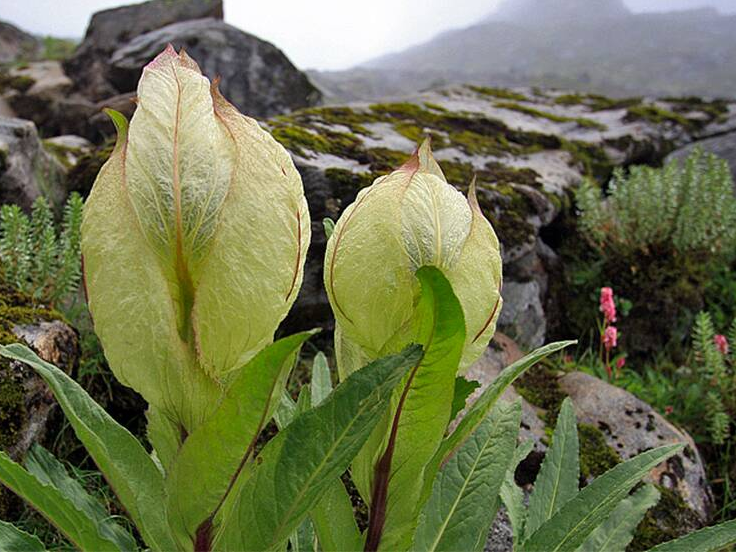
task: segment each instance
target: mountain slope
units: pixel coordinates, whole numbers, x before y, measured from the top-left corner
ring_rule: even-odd
[[[618,96],[633,95],[701,95],[730,97],[736,95],[736,74],[732,69],[732,60],[736,58],[736,15],[722,15],[712,9],[656,14],[627,14],[595,19],[577,16],[574,7],[582,0],[561,0],[554,5],[560,8],[565,3],[571,11],[559,10],[566,16],[557,21],[535,25],[530,17],[522,22],[492,20],[464,29],[446,32],[424,44],[372,60],[346,73],[315,74],[315,79],[338,96],[346,91],[353,92],[353,77],[358,76],[370,90],[394,94],[415,91],[436,83],[467,82],[478,84],[505,86],[538,85],[563,87]],[[615,3],[607,5],[606,14],[619,13]],[[526,0],[527,7],[542,0]],[[519,18],[513,8],[506,14]],[[389,89],[381,85],[390,82]]]

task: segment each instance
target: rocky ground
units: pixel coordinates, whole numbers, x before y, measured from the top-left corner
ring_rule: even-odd
[[[222,76],[221,90],[244,112],[258,118],[291,153],[302,176],[313,222],[313,236],[302,291],[284,330],[320,326],[331,328],[332,318],[320,275],[326,241],[321,222],[326,216],[336,220],[362,187],[401,164],[424,136],[431,136],[435,154],[450,182],[464,192],[477,175],[480,203],[502,241],[504,266],[504,308],[498,325],[503,333],[469,374],[484,385],[525,350],[543,344],[556,299],[549,285],[560,265],[556,250],[563,238],[564,220],[572,214],[572,193],[585,177],[604,183],[615,167],[641,163],[660,164],[668,155],[679,156],[697,143],[724,156],[736,157],[736,102],[690,98],[660,100],[645,98],[619,100],[552,90],[453,86],[388,103],[317,107],[321,94],[276,47],[222,22],[222,2],[187,0],[171,5],[161,0],[96,14],[74,56],[64,62],[39,60],[33,37],[0,27],[0,114],[0,203],[17,203],[27,212],[36,196],[45,195],[58,209],[70,191],[89,192],[94,176],[110,151],[111,127],[100,110],[108,105],[132,115],[135,84],[142,68],[167,42],[186,47],[209,76]],[[524,436],[535,440],[535,452],[516,474],[521,483],[531,483],[545,451],[551,419],[549,415],[566,395],[572,398],[579,418],[588,479],[600,474],[607,467],[653,446],[676,441],[688,442],[687,450],[651,472],[650,479],[668,492],[666,502],[647,517],[651,529],[667,535],[702,526],[712,514],[712,498],[698,450],[689,437],[635,397],[583,373],[542,373],[516,387],[524,400]],[[0,301],[0,327],[6,340],[24,339],[52,360],[73,368],[76,334],[50,313],[28,316],[21,300],[4,289]],[[38,395],[37,383],[27,383],[21,366],[3,365],[2,390],[16,380],[24,400],[12,407],[0,396],[0,420]],[[38,436],[39,423],[30,423],[2,448],[19,451]],[[500,515],[488,547],[502,551],[510,535]],[[42,420],[48,396],[35,404],[41,415],[28,414],[28,420]]]

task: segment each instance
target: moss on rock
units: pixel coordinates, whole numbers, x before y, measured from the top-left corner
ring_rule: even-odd
[[[634,538],[627,548],[627,552],[635,552],[644,551],[664,542],[678,538],[702,527],[702,522],[697,514],[692,509],[688,507],[680,496],[669,488],[656,485],[661,495],[659,502],[647,512],[635,531]]]
[[[591,424],[578,423],[578,432],[580,447],[580,467],[581,477],[585,480],[598,477],[614,467],[622,461],[619,454],[611,447],[607,443],[604,435],[601,430]]]

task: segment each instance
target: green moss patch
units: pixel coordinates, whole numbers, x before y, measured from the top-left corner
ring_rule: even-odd
[[[495,105],[500,108],[514,111],[537,118],[541,118],[560,123],[574,123],[581,127],[604,131],[608,128],[603,124],[591,119],[579,117],[579,118],[563,116],[548,112],[543,111],[527,106],[511,102],[497,102]]]
[[[580,423],[578,425],[578,432],[580,447],[580,465],[581,477],[586,480],[598,477],[614,467],[622,461],[618,453],[611,447],[607,443],[604,435],[599,429],[592,425]]]
[[[664,123],[676,124],[685,128],[689,128],[693,126],[693,122],[682,115],[653,105],[637,105],[629,108],[624,118],[626,122],[644,121],[656,124],[666,124]]]
[[[700,518],[692,509],[688,507],[679,495],[670,489],[657,485],[661,497],[658,503],[648,511],[636,529],[633,541],[627,548],[627,552],[636,552],[648,550],[657,545],[678,538],[698,529],[703,525]]]
[[[488,96],[494,98],[516,101],[527,101],[528,99],[525,95],[511,90],[500,88],[481,86],[468,86],[471,90],[483,96]]]

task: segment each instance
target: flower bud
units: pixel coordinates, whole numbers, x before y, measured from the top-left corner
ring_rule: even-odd
[[[112,156],[100,172],[85,207],[82,243],[89,307],[111,368],[119,380],[140,392],[146,400],[180,419],[185,427],[200,422],[219,391],[219,384],[272,340],[275,329],[293,304],[302,281],[303,267],[310,236],[310,221],[301,181],[288,153],[253,120],[240,114],[201,73],[195,61],[169,47],[145,68],[138,87],[138,106],[128,129],[123,116],[113,113],[119,138]]]
[[[448,184],[426,141],[405,165],[360,191],[355,201],[341,216],[328,243],[324,268],[325,285],[336,320],[336,352],[343,377],[366,362],[399,348],[412,339],[412,314],[421,289],[414,273],[425,264],[440,269],[451,284],[463,308],[467,337],[460,368],[462,372],[481,355],[495,331],[495,324],[502,305],[500,294],[502,265],[498,240],[492,227],[482,214],[472,185],[468,199]]]

